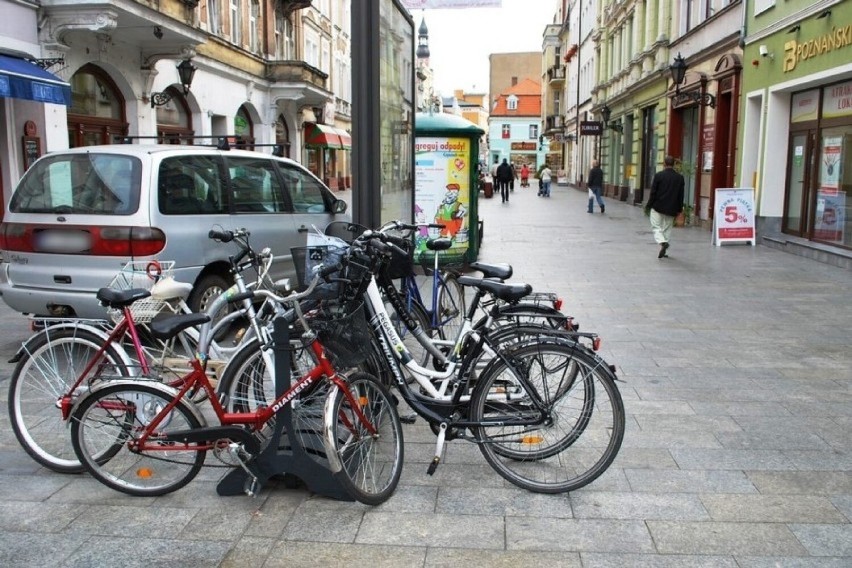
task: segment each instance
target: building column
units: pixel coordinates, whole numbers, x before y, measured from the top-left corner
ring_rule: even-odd
[[[646,0],[645,17],[645,51],[649,50],[652,44],[656,41],[657,27],[657,12],[659,4],[658,0]]]
[[[646,46],[645,35],[645,2],[642,0],[638,0],[635,5],[633,36],[633,46],[636,53],[639,53],[645,50]]]
[[[656,40],[661,40],[672,37],[671,29],[672,25],[670,21],[671,6],[669,2],[661,1],[658,6],[659,12],[658,28]]]

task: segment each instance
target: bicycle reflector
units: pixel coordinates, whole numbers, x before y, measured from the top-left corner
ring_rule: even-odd
[[[553,307],[557,310],[561,310],[561,308],[563,304],[563,299],[561,298],[556,298],[553,303]]]
[[[535,445],[540,444],[544,442],[543,436],[539,435],[530,434],[522,437],[521,440],[521,444],[526,445]]]
[[[137,469],[136,474],[138,478],[145,479],[149,479],[153,477],[154,473],[152,469],[145,467]]]

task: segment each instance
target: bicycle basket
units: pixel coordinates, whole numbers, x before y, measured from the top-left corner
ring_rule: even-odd
[[[318,337],[333,365],[339,369],[354,367],[366,360],[371,354],[371,333],[366,317],[363,303],[359,303],[356,309],[346,310],[349,303],[335,306],[324,306],[307,316],[311,328],[316,332]]]
[[[406,245],[402,247],[406,254],[403,254],[396,250],[392,250],[390,258],[385,265],[383,269],[385,275],[391,279],[396,279],[405,278],[414,274],[413,252],[414,248],[413,242],[410,239],[406,241]]]
[[[133,261],[127,262],[111,281],[108,287],[117,290],[142,289],[150,290],[158,279],[173,276],[174,261],[162,261],[150,260],[148,261]],[[149,296],[133,303],[130,308],[135,323],[147,323],[151,321],[168,306],[167,302]],[[119,323],[123,318],[123,311],[118,309],[109,309],[108,314],[114,323]]]

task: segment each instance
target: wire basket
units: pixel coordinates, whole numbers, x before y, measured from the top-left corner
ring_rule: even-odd
[[[325,235],[339,238],[350,244],[359,236],[369,229],[365,226],[353,223],[342,221],[333,221],[327,225],[323,232]]]
[[[172,276],[175,262],[171,261],[155,261],[131,261],[125,264],[112,280],[108,287],[117,290],[141,289],[150,290],[159,279]],[[151,296],[133,302],[130,308],[135,323],[147,323],[151,321],[169,305],[166,301],[155,299]],[[108,315],[115,323],[119,323],[124,317],[123,311],[119,309],[108,309]]]
[[[307,315],[310,327],[316,332],[318,338],[335,368],[340,369],[355,367],[364,362],[371,354],[371,332],[366,317],[363,303],[358,303],[356,308],[350,309],[353,303],[348,302],[331,307],[327,305]]]

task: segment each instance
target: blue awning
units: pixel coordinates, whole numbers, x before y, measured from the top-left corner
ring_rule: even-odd
[[[4,55],[0,55],[0,97],[23,99],[46,103],[60,104],[70,106],[71,102],[71,89],[69,84],[47,71],[34,64],[23,59]]]

